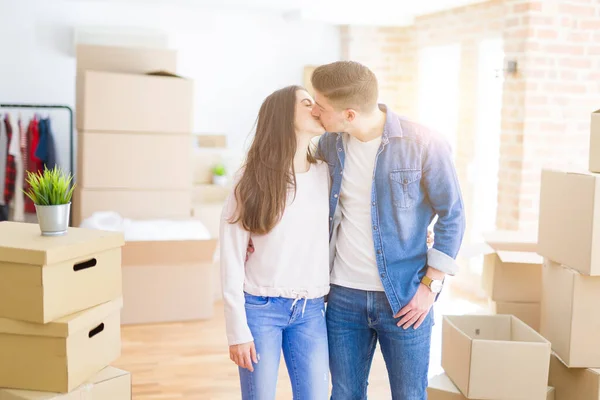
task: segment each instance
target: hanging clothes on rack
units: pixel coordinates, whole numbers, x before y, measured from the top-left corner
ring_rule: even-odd
[[[9,115],[6,115],[4,120],[5,128],[7,136],[7,158],[6,162],[4,179],[5,183],[4,188],[4,204],[9,205],[14,197],[16,176],[16,171],[15,158],[13,154],[10,149],[10,145],[12,142],[13,131],[12,126]]]
[[[29,186],[27,180],[28,173],[37,173],[43,170],[43,163],[35,154],[38,149],[40,139],[39,134],[39,122],[37,115],[30,121],[27,132],[27,159],[26,172],[24,186],[24,190],[28,190]],[[34,202],[29,198],[25,196],[25,213],[36,213]]]
[[[43,164],[47,169],[53,169],[58,163],[56,156],[56,152],[54,140],[51,128],[50,119],[46,118],[39,121],[39,142],[36,150],[35,155]]]
[[[24,176],[23,149],[21,145],[23,136],[21,121],[20,120],[12,122],[12,130],[13,134],[9,144],[9,154],[13,155],[14,159],[15,171],[14,188],[13,192],[12,215],[11,220],[21,222],[25,220],[24,209],[24,197],[22,192],[24,181]]]
[[[8,220],[8,206],[5,202],[4,197],[4,191],[6,167],[6,163],[8,154],[8,144],[6,130],[4,120],[3,122],[2,117],[0,114],[0,221],[4,221]]]

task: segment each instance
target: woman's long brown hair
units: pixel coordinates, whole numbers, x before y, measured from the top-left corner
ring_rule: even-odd
[[[237,202],[237,210],[230,223],[241,223],[244,229],[252,233],[261,235],[270,232],[279,221],[285,209],[290,191],[295,192],[296,182],[293,161],[297,148],[297,141],[295,131],[295,122],[296,91],[305,89],[299,86],[288,86],[273,93],[265,99],[260,109],[257,120],[255,137],[249,150],[245,164],[243,174],[236,186],[234,192]],[[314,163],[315,159],[309,151],[307,157],[309,162]]]

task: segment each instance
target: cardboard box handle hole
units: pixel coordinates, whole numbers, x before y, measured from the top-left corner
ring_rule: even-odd
[[[92,338],[97,335],[103,331],[105,327],[104,323],[102,323],[90,331],[88,336],[90,337],[88,338]]]
[[[73,269],[75,272],[91,268],[97,265],[97,261],[94,257],[93,259],[78,263],[74,265]]]

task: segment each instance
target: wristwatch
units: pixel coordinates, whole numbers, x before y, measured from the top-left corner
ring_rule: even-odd
[[[431,292],[436,293],[436,294],[441,292],[443,285],[443,281],[441,280],[435,280],[425,275],[422,279],[421,283],[428,287],[431,291]]]

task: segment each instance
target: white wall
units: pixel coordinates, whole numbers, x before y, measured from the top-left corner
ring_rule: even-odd
[[[63,103],[74,107],[75,95],[75,59],[73,53],[73,27],[78,26],[115,26],[161,29],[168,33],[169,47],[179,51],[179,73],[196,81],[195,132],[227,133],[234,148],[242,148],[253,126],[261,101],[272,91],[285,85],[301,83],[304,65],[327,63],[340,58],[340,41],[338,28],[331,25],[301,21],[286,21],[280,15],[265,12],[205,9],[199,7],[121,4],[114,2],[58,0],[0,0],[0,42],[2,46],[0,58],[0,103],[17,102]],[[66,152],[66,134],[57,133]]]

